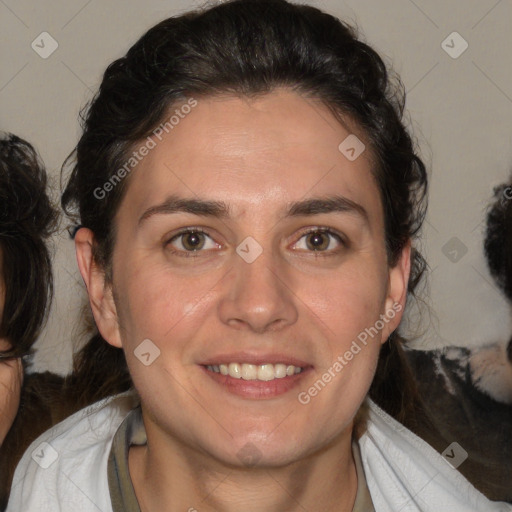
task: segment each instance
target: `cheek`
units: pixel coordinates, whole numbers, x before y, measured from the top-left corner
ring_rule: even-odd
[[[358,265],[351,265],[334,272],[324,279],[309,279],[305,282],[303,293],[308,305],[327,325],[336,334],[341,332],[353,335],[373,325],[383,311],[387,289],[386,275],[376,266],[366,266],[362,268]]]
[[[5,363],[0,363],[0,444],[3,442],[16,416],[18,410],[20,399],[22,379],[22,370],[20,361]]]
[[[149,338],[158,346],[173,340],[175,349],[179,350],[179,340],[184,337],[179,334],[185,331],[193,332],[198,327],[195,321],[210,305],[212,298],[210,291],[214,288],[216,280],[215,276],[205,275],[200,278],[181,276],[177,276],[161,265],[151,265],[129,274],[124,272],[122,279],[116,284],[116,307],[121,327],[123,343],[133,348],[143,340]]]

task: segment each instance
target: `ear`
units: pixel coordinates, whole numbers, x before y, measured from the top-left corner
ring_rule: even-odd
[[[385,343],[391,334],[399,325],[405,309],[411,264],[411,240],[409,240],[402,250],[400,257],[396,265],[389,269],[388,292],[385,302],[385,310],[384,314],[388,320],[383,328],[381,342]]]
[[[106,283],[105,274],[105,270],[99,267],[93,257],[94,235],[90,229],[86,228],[80,228],[75,235],[75,246],[78,265],[81,274],[88,292],[89,299],[96,324],[103,338],[110,344],[116,347],[122,348],[117,312],[113,296],[111,285]]]

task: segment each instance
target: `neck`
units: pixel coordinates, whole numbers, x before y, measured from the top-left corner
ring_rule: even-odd
[[[352,512],[357,489],[357,476],[351,448],[352,425],[341,433],[339,437],[320,450],[301,459],[280,467],[271,466],[261,467],[232,467],[170,437],[146,422],[148,445],[131,447],[129,454],[129,471],[142,512],[150,512],[162,510],[182,510],[192,512],[233,512],[243,509],[256,511],[275,512],[286,510],[292,512],[315,511]]]

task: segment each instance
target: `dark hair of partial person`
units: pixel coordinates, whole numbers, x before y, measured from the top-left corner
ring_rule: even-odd
[[[0,351],[0,358],[24,357],[31,353],[32,347],[46,321],[53,292],[53,281],[51,257],[46,243],[57,226],[58,214],[47,194],[47,177],[45,168],[31,144],[12,134],[0,135],[0,246],[5,297],[4,309],[0,322],[0,337],[9,341],[11,349]]]
[[[487,228],[484,243],[484,251],[490,272],[498,286],[510,301],[512,301],[512,177],[508,183],[502,184],[494,188],[494,200],[488,208],[487,217]]]
[[[494,199],[488,209],[486,223],[487,227],[484,242],[484,251],[489,270],[496,284],[510,302],[512,302],[512,176],[507,183],[501,184],[494,188]],[[512,363],[512,337],[507,344],[507,356],[510,363]]]
[[[427,199],[427,171],[403,122],[405,95],[400,79],[389,73],[382,59],[373,49],[358,38],[355,30],[336,18],[312,6],[292,4],[284,0],[232,0],[164,20],[145,33],[129,50],[126,55],[110,64],[105,72],[98,93],[82,113],[83,133],[75,149],[63,167],[63,180],[67,182],[62,197],[62,204],[71,221],[92,230],[95,238],[94,259],[104,270],[107,281],[112,280],[112,253],[115,242],[114,217],[130,182],[130,175],[123,179],[101,200],[95,192],[103,187],[125,163],[131,152],[169,115],[169,111],[188,99],[228,95],[253,98],[270,93],[278,87],[295,91],[305,98],[319,100],[343,123],[355,123],[361,130],[375,158],[373,173],[382,198],[388,264],[394,267],[407,241],[417,237],[425,215]],[[370,396],[392,415],[407,426],[412,427],[419,398],[397,335],[393,334],[382,349]],[[412,251],[409,290],[412,295],[426,267],[425,261],[417,250]],[[82,360],[82,371],[86,372],[103,364],[90,348],[91,360]],[[127,373],[126,362],[119,356],[116,361],[124,364],[122,371]],[[97,347],[104,342],[97,336],[92,343]],[[112,370],[105,364],[104,376],[108,376]]]
[[[53,292],[53,281],[51,255],[48,246],[50,236],[56,231],[59,215],[48,194],[47,174],[43,163],[30,143],[12,134],[1,134],[0,139],[0,225],[1,277],[4,283],[5,297],[3,312],[0,312],[0,336],[8,341],[12,347],[0,352],[0,364],[7,359],[22,357],[24,369],[28,366],[33,345],[37,339],[47,318]],[[79,409],[107,395],[121,392],[129,387],[113,371],[108,381],[103,374],[101,387],[97,386],[96,373],[89,373],[86,381],[77,386],[77,379],[73,374],[65,378],[47,371],[42,373],[31,373],[24,376],[18,411],[12,425],[0,447],[0,511],[5,509],[15,468],[22,455],[31,442],[47,429]],[[79,368],[92,346],[91,342],[74,357],[74,368]],[[104,347],[99,347],[95,354],[99,358],[108,345],[103,341]],[[112,354],[114,366],[119,354]]]
[[[28,364],[27,358],[47,319],[53,292],[53,281],[51,255],[48,246],[49,239],[57,227],[58,213],[47,193],[47,176],[45,167],[31,144],[13,134],[0,134],[0,227],[1,277],[4,287],[4,307],[0,315],[0,337],[8,341],[10,348],[0,351],[0,365],[3,360],[22,357],[24,369]],[[0,449],[0,511],[5,507],[15,466],[24,450],[33,439],[52,424],[48,416],[49,407],[43,405],[50,380],[56,395],[62,389],[63,379],[48,373],[31,375],[24,378],[19,409],[12,425]]]

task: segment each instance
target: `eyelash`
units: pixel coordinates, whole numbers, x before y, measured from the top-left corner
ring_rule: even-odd
[[[344,237],[333,229],[325,227],[312,227],[301,233],[299,240],[308,235],[315,233],[328,234],[335,238],[340,243],[343,248],[348,248],[349,246]],[[174,241],[180,238],[181,236],[192,233],[201,233],[211,238],[208,232],[199,227],[189,227],[181,230],[169,239],[165,241],[164,246],[167,248]],[[173,249],[169,249],[172,253],[181,257],[192,257],[194,258],[199,257],[199,253],[204,252],[203,250],[186,251]],[[306,251],[313,253],[317,257],[326,257],[335,256],[340,252],[340,248],[335,250],[323,251]]]

